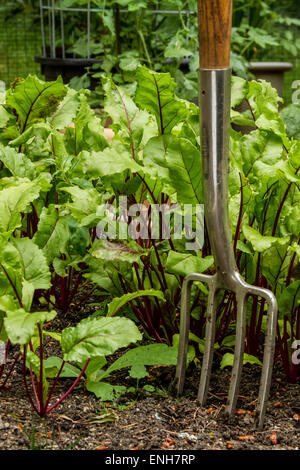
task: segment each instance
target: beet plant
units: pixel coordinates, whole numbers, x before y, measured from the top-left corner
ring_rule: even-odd
[[[55,318],[56,312],[25,312],[22,308],[12,312],[7,311],[4,323],[7,334],[12,344],[20,344],[23,358],[23,377],[26,393],[30,403],[35,411],[42,417],[47,415],[60,404],[70,394],[80,381],[84,374],[91,359],[95,357],[99,358],[113,353],[117,350],[141,339],[141,335],[136,326],[131,320],[119,317],[94,319],[90,318],[81,321],[74,327],[70,327],[63,330],[60,337],[63,359],[52,357],[45,359],[44,352],[44,335],[49,333],[43,330],[43,323]],[[75,377],[74,382],[62,396],[58,398],[51,405],[58,381],[60,377]],[[68,362],[78,363],[80,368],[72,366]],[[27,377],[27,368],[30,373],[30,386]],[[52,333],[56,339],[59,337]],[[49,384],[49,378],[53,380]]]

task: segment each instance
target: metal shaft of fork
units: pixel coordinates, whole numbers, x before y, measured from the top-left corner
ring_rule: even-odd
[[[210,70],[200,69],[200,99],[201,115],[202,177],[205,217],[211,246],[214,257],[216,269],[221,275],[229,289],[235,287],[238,271],[233,250],[228,207],[228,185],[229,163],[229,137],[230,115],[231,69]]]

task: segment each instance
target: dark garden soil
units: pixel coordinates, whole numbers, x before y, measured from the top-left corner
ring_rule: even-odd
[[[23,450],[35,447],[44,449],[63,450],[70,448],[77,450],[155,450],[159,449],[180,450],[276,450],[293,450],[300,449],[300,384],[287,384],[279,364],[275,365],[269,406],[267,412],[264,430],[260,432],[255,429],[254,416],[260,377],[260,368],[252,365],[244,367],[236,416],[230,423],[224,415],[224,408],[230,377],[230,369],[219,370],[215,368],[212,379],[207,407],[201,408],[197,405],[196,398],[199,376],[199,370],[188,371],[184,397],[179,400],[167,392],[175,371],[175,367],[149,367],[149,376],[139,384],[140,391],[120,397],[116,403],[103,403],[82,387],[75,389],[65,401],[50,413],[46,420],[41,420],[31,409],[24,391],[20,364],[14,373],[8,389],[0,391],[0,450]],[[128,372],[125,368],[111,378],[112,383],[136,387],[136,381],[129,377]],[[69,379],[61,379],[58,391],[63,394],[72,383]],[[141,389],[146,384],[156,387],[156,392],[147,392]],[[50,354],[56,353],[54,343],[50,342],[46,348]]]

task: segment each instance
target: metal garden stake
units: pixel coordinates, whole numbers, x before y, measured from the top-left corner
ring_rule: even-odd
[[[206,401],[211,373],[216,325],[217,291],[221,289],[231,290],[235,293],[237,301],[236,336],[233,366],[226,411],[229,416],[234,415],[242,370],[246,327],[246,303],[248,295],[256,295],[266,300],[268,306],[263,363],[257,410],[258,427],[262,429],[270,387],[273,362],[277,314],[277,303],[272,291],[250,285],[241,277],[235,261],[229,220],[228,199],[229,149],[230,87],[231,83],[230,52],[231,21],[232,13],[232,0],[198,0],[199,39],[200,59],[200,98],[203,189],[206,221],[210,243],[215,260],[216,272],[213,276],[196,273],[191,273],[185,277],[182,288],[181,309],[180,339],[176,377],[177,394],[181,394],[184,386],[190,319],[190,295],[192,283],[197,280],[206,283],[209,288],[206,322],[205,347],[198,396],[199,404],[204,405]]]

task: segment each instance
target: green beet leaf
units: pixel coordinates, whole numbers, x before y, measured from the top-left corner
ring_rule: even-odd
[[[35,123],[31,126],[27,127],[27,129],[21,134],[16,138],[12,140],[9,142],[10,146],[17,147],[22,146],[20,145],[27,144],[28,146],[37,138],[39,138],[45,141],[46,141],[48,137],[51,132],[51,128],[50,127],[47,123],[43,122],[38,122],[40,123]]]
[[[200,150],[191,143],[188,139],[176,137],[172,135],[163,135],[165,136],[156,137],[149,140],[144,150],[144,171],[153,177],[161,179],[165,185],[172,188],[177,194],[177,198],[178,202],[183,204],[202,203],[202,186],[201,155]]]
[[[102,369],[106,364],[107,362],[105,357],[103,356],[98,356],[100,357],[95,357],[91,359],[85,371],[85,374],[89,381],[93,382],[97,382],[100,379],[104,372]],[[79,365],[81,365],[82,368],[84,365],[84,363],[83,363]]]
[[[25,280],[33,285],[34,289],[48,289],[50,286],[50,271],[45,257],[42,251],[31,239],[27,238],[17,238],[12,241],[15,247],[19,253],[22,269],[22,276]]]
[[[23,345],[28,344],[38,324],[42,324],[50,321],[56,316],[56,311],[44,312],[37,312],[29,313],[22,309],[17,309],[19,310],[9,311],[6,312],[6,318],[4,319],[4,323],[5,329],[10,340],[14,344],[18,344]]]
[[[35,289],[34,284],[24,279],[22,282],[22,303],[23,307],[26,311],[30,311],[33,300],[34,293]]]
[[[34,76],[29,76],[25,79],[21,79],[16,83],[15,87],[7,92],[6,104],[15,110],[19,117],[21,131],[24,132],[27,127],[40,120],[44,119],[48,116],[53,114],[61,100],[63,99],[67,92],[67,89],[63,83],[61,76],[54,82],[45,82]]]
[[[88,273],[84,275],[88,279],[100,286],[101,289],[111,294],[112,296],[117,297],[121,296],[124,292],[122,286],[120,282],[120,278],[123,279],[127,286],[131,286],[132,276],[132,271],[129,266],[129,263],[123,261],[122,259],[120,263],[116,258],[113,263],[110,261],[105,261],[101,260],[101,262],[93,256],[88,256],[86,260],[88,264]],[[133,290],[137,287],[133,284],[132,289]]]
[[[12,117],[12,115],[7,111],[3,105],[0,105],[0,128],[4,128]]]
[[[16,248],[3,237],[0,237],[0,292],[1,296],[7,294],[11,295],[18,296],[20,302],[21,297],[22,283],[23,278],[21,273],[22,265],[19,254]]]
[[[114,127],[118,135],[121,135],[127,138],[130,144],[132,156],[133,158],[137,158],[137,151],[141,142],[146,136],[147,140],[151,137],[157,134],[157,130],[155,121],[152,116],[148,114],[145,110],[140,110],[136,105],[127,92],[127,91],[115,85],[110,78],[105,78],[103,87],[106,94],[104,105],[104,109],[113,120]]]
[[[43,252],[48,262],[52,262],[55,257],[58,257],[62,254],[66,254],[68,240],[70,236],[68,225],[65,217],[60,216],[60,213],[57,209],[54,204],[50,204],[47,208],[43,208],[41,213],[37,231],[32,239]]]
[[[186,253],[180,253],[170,250],[168,254],[166,269],[170,272],[176,274],[185,276],[192,272],[201,273],[205,271],[209,268],[214,264],[214,260],[212,256],[208,256],[203,259],[200,255],[194,255],[188,252]]]
[[[94,152],[96,151],[89,152],[85,151],[81,153],[80,157],[82,158],[83,169],[87,175],[94,179],[100,177],[121,173],[126,170],[129,170],[134,173],[142,170],[141,166],[137,164],[128,151],[126,147],[119,142],[113,141],[110,147],[108,147],[101,152]]]
[[[0,311],[6,312],[8,310],[13,310],[18,308],[17,302],[16,301],[14,297],[10,295],[2,295],[0,298]]]
[[[140,290],[135,292],[124,294],[122,297],[113,299],[113,300],[108,306],[108,311],[107,316],[110,316],[109,317],[113,315],[121,308],[129,302],[139,297],[152,296],[159,298],[161,300],[165,301],[164,294],[160,291],[152,289],[147,289],[149,290]]]
[[[38,198],[41,189],[39,183],[21,180],[19,183],[5,188],[0,191],[0,231],[4,232],[13,231],[21,225],[21,212],[23,212],[31,202]]]
[[[58,130],[63,129],[71,124],[77,113],[80,103],[79,93],[72,89],[68,89],[67,93],[63,100],[62,100],[54,114],[48,120],[52,127]]]
[[[277,244],[286,245],[290,237],[281,238],[270,236],[265,236],[261,235],[258,231],[249,226],[245,224],[243,227],[243,231],[246,238],[252,245],[255,251],[259,252],[263,252],[267,250],[273,246],[271,245]]]
[[[62,333],[61,342],[64,358],[67,361],[72,361],[81,363],[89,358],[100,356],[105,356],[113,353],[119,348],[128,346],[130,343],[138,341],[142,339],[142,335],[132,321],[125,318],[116,317],[114,318],[104,318],[96,319],[90,318],[83,320],[75,327],[66,328]]]
[[[242,78],[234,76],[232,76],[231,87],[231,107],[233,108],[241,103],[246,96],[248,91],[248,81]]]
[[[220,369],[223,369],[228,366],[233,367],[234,358],[234,354],[230,353],[225,353],[223,357],[221,362]],[[260,366],[262,366],[262,364],[260,360],[254,356],[244,353],[243,360],[243,364],[248,364],[246,363],[252,364],[256,364]]]
[[[30,310],[34,292],[37,289],[48,289],[50,286],[50,272],[45,258],[42,251],[38,247],[30,238],[14,238],[11,243],[5,242],[5,239],[0,239],[0,285],[2,294],[13,293],[17,298],[20,306],[24,307],[28,311]]]
[[[124,354],[111,365],[105,372],[103,376],[107,376],[114,371],[127,367],[147,366],[156,365],[176,365],[177,363],[178,350],[177,346],[173,347],[168,346],[164,344],[155,343],[149,345],[136,347],[130,350]]]
[[[107,145],[107,141],[104,135],[104,130],[100,120],[96,115],[93,109],[92,110],[87,101],[87,96],[84,94],[79,94],[79,98],[80,104],[73,122],[74,127],[70,127],[66,129],[65,140],[65,145],[69,154],[73,155],[77,155],[84,150],[90,152],[91,150],[98,151],[102,151]]]
[[[289,148],[290,144],[286,132],[285,126],[278,112],[278,103],[283,100],[278,95],[277,91],[268,81],[261,80],[260,83],[253,81],[249,83],[249,91],[247,98],[254,114],[255,118],[255,124],[259,129],[272,132],[281,138],[284,145]]]
[[[102,202],[102,198],[98,191],[94,188],[87,188],[83,189],[77,186],[72,186],[68,187],[63,187],[59,189],[71,195],[73,202],[65,204],[70,209],[71,213],[80,223],[87,219],[88,217],[97,213],[98,208]]]
[[[149,375],[145,366],[141,364],[134,364],[131,368],[129,373],[131,377],[138,380],[148,376]]]
[[[171,140],[166,154],[167,166],[169,170],[170,183],[177,193],[178,202],[183,204],[202,203],[202,182],[201,159],[201,154],[199,149],[198,149],[186,139],[183,138]]]
[[[121,262],[123,261],[129,263],[138,262],[142,256],[144,256],[148,254],[147,250],[142,248],[134,242],[125,243],[103,240],[96,240],[93,245],[91,252],[92,256],[100,260],[113,261],[117,261]]]
[[[99,398],[103,401],[113,401],[120,397],[121,395],[125,394],[127,390],[125,386],[114,386],[110,384],[102,382],[96,382],[88,381],[86,386],[87,390],[95,394],[97,398]]]
[[[59,357],[54,356],[47,358],[44,362],[44,368],[46,377],[51,378],[56,377],[59,371],[62,364],[62,359]],[[65,378],[63,377],[70,378],[76,378],[78,377],[80,373],[80,369],[77,368],[70,364],[66,363],[65,363],[61,372],[60,377]]]
[[[3,163],[5,167],[9,170],[12,175],[21,178],[27,177],[31,180],[35,178],[36,172],[35,167],[32,161],[22,153],[18,153],[15,149],[7,146],[2,146],[0,143],[0,159]]]
[[[280,113],[280,115],[286,127],[287,133],[288,136],[296,139],[300,139],[300,103],[296,104],[291,104],[284,108]]]
[[[300,280],[296,280],[298,281],[293,282],[288,286],[284,288],[278,300],[278,307],[281,317],[285,316],[291,317],[293,310],[300,306]]]
[[[151,71],[144,66],[140,66],[137,70],[136,76],[138,84],[136,94],[136,102],[141,108],[146,110],[155,116],[157,123],[159,134],[162,135],[166,133],[170,133],[175,126],[186,119],[190,113],[190,110],[184,100],[181,100],[175,96],[174,91],[177,87],[176,83],[169,73],[159,73]]]
[[[151,138],[147,143],[144,149],[143,154],[143,160],[145,167],[144,171],[150,174],[155,178],[163,179],[161,180],[165,181],[169,181],[169,171],[168,167],[166,154],[170,143],[174,137],[169,134]]]

